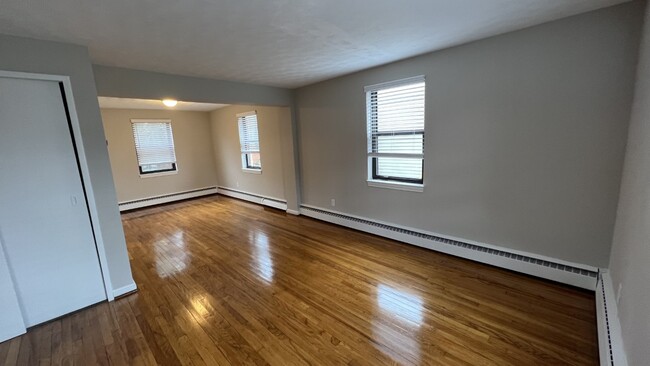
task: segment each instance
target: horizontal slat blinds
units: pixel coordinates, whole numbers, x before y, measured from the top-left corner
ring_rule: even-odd
[[[256,111],[239,114],[237,115],[238,119],[240,143],[242,158],[242,167],[246,169],[254,169],[258,170],[261,169],[261,163],[259,137]]]
[[[250,114],[252,115],[238,116],[239,131],[240,143],[242,153],[256,153],[260,151],[259,143],[259,139],[257,121],[257,114]]]
[[[425,83],[423,76],[366,88],[367,98],[368,133],[368,155],[373,167],[372,178],[422,183],[424,148]]]
[[[135,142],[137,157],[140,166],[155,164],[171,164],[176,162],[171,122],[167,121],[137,121],[133,120],[132,126]]]

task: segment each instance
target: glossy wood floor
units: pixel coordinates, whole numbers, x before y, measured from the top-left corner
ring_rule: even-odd
[[[28,334],[0,345],[0,365],[54,364],[183,365],[378,365],[389,364],[422,365],[597,365],[597,337],[593,294],[305,218],[219,196],[211,197],[127,213],[123,219],[133,271],[140,292],[110,303],[103,303],[29,330]]]

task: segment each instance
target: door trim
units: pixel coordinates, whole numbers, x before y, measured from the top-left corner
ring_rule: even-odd
[[[70,123],[72,127],[73,141],[81,169],[81,177],[89,209],[91,224],[95,239],[95,244],[100,266],[100,269],[103,280],[106,297],[108,301],[113,301],[114,297],[112,285],[110,278],[109,267],[107,262],[105,246],[103,240],[97,207],[90,177],[88,165],[83,144],[83,140],[73,94],[72,87],[69,76],[46,74],[6,71],[0,70],[0,77],[22,79],[53,81],[60,82],[63,86],[65,97],[63,100],[69,112]]]

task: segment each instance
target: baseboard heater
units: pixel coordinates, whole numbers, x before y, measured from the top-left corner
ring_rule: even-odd
[[[620,325],[618,318],[618,311],[611,278],[607,270],[603,270],[599,275],[599,279],[596,290],[596,302],[600,359],[601,366],[627,366],[628,364],[622,341]]]
[[[410,228],[397,226],[360,217],[353,216],[308,205],[300,205],[300,214],[321,220],[348,227],[410,244],[476,261],[519,272],[595,291],[598,278],[598,268],[522,252],[492,245],[454,238]]]
[[[218,191],[219,194],[248,201],[251,202],[260,204],[282,210],[287,211],[287,204],[286,200],[264,196],[253,193],[237,190],[231,188],[219,186]]]
[[[206,187],[204,188],[167,194],[122,202],[118,203],[119,210],[123,211],[166,203],[181,200],[203,196],[207,195],[216,194],[218,191],[217,187]]]

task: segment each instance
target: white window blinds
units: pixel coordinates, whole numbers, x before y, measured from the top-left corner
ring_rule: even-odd
[[[142,174],[164,171],[176,170],[176,159],[171,125],[171,121],[167,120],[131,120],[138,162]]]
[[[252,169],[261,169],[259,134],[256,111],[239,114],[237,116],[238,120],[240,144],[242,157],[242,164],[243,168]]]
[[[400,181],[412,183],[423,183],[423,174],[425,114],[425,84],[424,77],[416,77],[389,83],[366,87],[367,106],[368,142],[368,155],[370,166],[369,178],[376,180]]]

